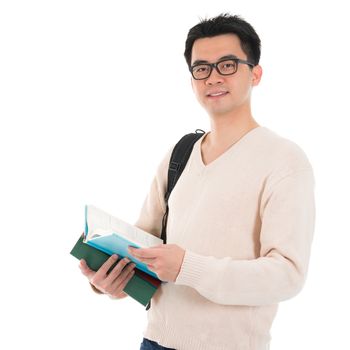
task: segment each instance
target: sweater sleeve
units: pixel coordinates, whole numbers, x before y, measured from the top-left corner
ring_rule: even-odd
[[[149,192],[144,201],[140,212],[139,217],[135,224],[135,225],[143,230],[152,234],[160,238],[162,226],[162,219],[166,210],[164,197],[166,189],[167,183],[167,175],[170,158],[172,151],[173,147],[168,151],[159,165],[153,180],[151,184]]]
[[[308,266],[310,251],[314,228],[315,209],[314,200],[314,180],[312,168],[298,170],[281,178],[268,190],[262,196],[260,211],[261,224],[260,239],[260,255],[257,259],[245,260],[235,260],[229,257],[217,258],[210,256],[203,256],[191,251],[186,251],[181,269],[175,283],[179,285],[185,285],[193,288],[204,297],[213,302],[226,305],[248,305],[253,306],[273,304],[292,297],[298,293],[304,284]]]

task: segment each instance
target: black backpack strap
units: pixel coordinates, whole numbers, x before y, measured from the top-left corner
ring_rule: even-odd
[[[166,234],[166,230],[168,214],[169,210],[168,205],[168,200],[170,195],[186,165],[192,151],[194,145],[197,140],[202,137],[205,132],[200,129],[196,129],[195,133],[191,133],[184,136],[178,142],[175,146],[172,152],[169,164],[168,175],[167,190],[165,194],[166,211],[163,217],[162,226],[161,238],[165,244],[167,239]],[[151,302],[150,300],[146,307],[146,310],[149,310],[151,306]]]
[[[205,132],[201,129],[197,129],[194,133],[187,134],[181,138],[179,142],[175,146],[172,153],[169,164],[168,173],[167,191],[166,191],[165,195],[166,211],[163,217],[162,226],[161,238],[165,244],[166,242],[166,228],[169,208],[168,207],[168,200],[172,191],[176,184],[185,167],[190,156],[194,145],[198,139],[202,137]]]

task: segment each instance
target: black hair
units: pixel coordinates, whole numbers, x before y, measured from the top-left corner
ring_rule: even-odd
[[[193,45],[196,40],[201,38],[212,37],[224,34],[234,34],[239,37],[242,50],[247,55],[247,59],[255,65],[259,63],[261,51],[261,41],[254,28],[240,16],[233,16],[227,13],[208,19],[203,19],[196,25],[189,30],[186,41],[184,56],[189,67],[191,66],[192,50]]]

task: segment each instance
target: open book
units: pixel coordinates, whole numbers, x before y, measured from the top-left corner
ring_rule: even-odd
[[[99,209],[90,205],[85,207],[85,232],[78,240],[70,253],[78,259],[85,259],[88,265],[92,270],[97,271],[108,258],[113,254],[117,254],[120,259],[127,257],[136,264],[135,273],[124,289],[127,294],[145,306],[147,305],[161,283],[156,274],[148,269],[146,265],[128,254],[128,246],[147,248],[155,245],[162,244],[162,240]]]
[[[145,248],[155,246],[163,243],[163,241],[157,237],[119,219],[110,215],[103,211],[93,206],[90,205],[85,207],[85,235],[84,242],[91,246],[96,248],[110,255],[115,254],[122,258],[127,257],[136,264],[136,268],[149,274],[157,278],[156,274],[148,269],[146,265],[138,260],[128,253],[128,246],[131,246],[139,248]]]

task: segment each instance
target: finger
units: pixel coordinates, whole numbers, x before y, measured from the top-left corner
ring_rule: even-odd
[[[96,273],[99,276],[103,276],[107,275],[108,272],[112,266],[118,259],[118,255],[114,254],[113,255],[106,260],[106,261],[99,269]]]
[[[134,248],[129,246],[128,250],[131,255],[138,259],[147,258],[157,258],[159,255],[159,248]]]
[[[135,264],[129,264],[128,266],[124,268],[124,269],[121,273],[116,280],[116,283],[118,279],[119,283],[119,284],[124,281],[124,280],[131,272],[135,270]]]
[[[121,276],[120,274],[120,278],[117,279],[113,284],[114,288],[116,289],[118,294],[123,291],[130,280],[131,280],[135,273],[135,270],[134,269],[127,271],[126,269]]]
[[[128,258],[123,258],[125,259],[120,260],[116,266],[111,270],[106,279],[106,281],[111,282],[111,283],[121,274],[123,270],[127,265],[130,261]]]
[[[143,263],[147,265],[147,264],[151,264],[155,262],[158,259],[154,258],[138,258],[136,259]]]

